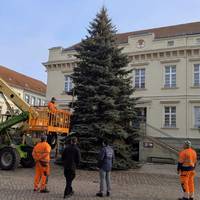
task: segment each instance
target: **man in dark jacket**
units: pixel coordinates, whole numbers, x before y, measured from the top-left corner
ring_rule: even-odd
[[[115,155],[114,157],[114,151],[111,146],[110,147],[107,140],[104,140],[102,144],[103,146],[101,150],[100,151],[98,161],[98,165],[100,177],[100,190],[96,195],[96,196],[103,197],[105,186],[106,188],[106,195],[109,196],[110,196],[111,186],[110,177],[110,173],[112,169],[112,166]]]
[[[74,192],[72,188],[72,182],[75,177],[75,174],[76,168],[79,164],[80,160],[80,151],[78,147],[77,146],[77,138],[75,137],[74,136],[71,140],[71,144],[66,147],[63,152],[62,157],[63,162],[64,166],[64,175],[66,179],[66,185],[64,193],[64,198],[73,195]]]

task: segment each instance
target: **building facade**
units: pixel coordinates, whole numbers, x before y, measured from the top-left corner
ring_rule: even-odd
[[[137,106],[140,113],[145,123],[145,133],[146,135],[155,137],[175,146],[179,147],[186,138],[192,139],[195,148],[200,149],[200,82],[200,21],[194,23],[184,24],[139,31],[119,34],[116,37],[119,47],[123,47],[123,53],[128,55],[130,62],[127,68],[134,69],[132,76],[135,90],[134,97],[141,97]],[[47,62],[43,63],[47,70],[48,75],[47,90],[47,96],[48,100],[51,96],[55,96],[60,100],[61,106],[65,106],[68,102],[72,100],[72,96],[68,95],[68,92],[73,86],[72,80],[70,76],[76,66],[75,49],[76,45],[69,48],[56,47],[49,50],[49,58]],[[161,148],[147,139],[140,141],[140,160],[147,160],[155,157],[162,158],[169,158],[173,157],[170,151]]]
[[[44,106],[46,101],[46,84],[45,84],[41,81],[32,78],[24,75],[22,74],[9,69],[3,66],[0,66],[0,78],[1,78],[11,86],[24,100],[32,106]],[[7,106],[2,96],[0,96],[0,114],[4,114],[8,111]],[[11,105],[12,108],[16,111],[19,109],[11,102],[7,99]]]

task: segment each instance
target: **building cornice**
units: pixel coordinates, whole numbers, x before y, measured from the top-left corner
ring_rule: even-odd
[[[130,65],[133,66],[135,67],[136,66],[145,66],[151,64],[148,62],[142,62],[138,63],[134,63]]]
[[[164,51],[153,51],[144,53],[140,52],[139,52],[136,54],[135,52],[131,54],[127,54],[129,58],[130,63],[131,65],[137,63],[142,62],[146,62],[154,60],[160,60],[158,61],[169,60],[177,60],[180,58],[186,58],[186,57],[190,59],[199,59],[200,55],[200,48],[194,48],[190,49],[186,48],[188,49],[173,49],[172,51],[168,50]]]
[[[163,104],[176,104],[181,102],[178,100],[161,100],[160,103]]]
[[[180,59],[171,59],[173,60],[169,59],[167,60],[161,60],[160,63],[162,64],[175,63],[180,62]]]

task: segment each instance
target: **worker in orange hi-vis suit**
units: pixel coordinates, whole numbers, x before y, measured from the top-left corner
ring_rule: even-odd
[[[181,199],[180,197],[179,200],[194,200],[194,184],[195,168],[197,161],[197,155],[195,150],[191,148],[191,142],[189,141],[185,141],[184,144],[184,150],[181,151],[179,155],[178,165],[177,167],[177,171],[180,176],[180,180],[184,195]]]
[[[52,112],[56,112],[57,109],[55,103],[56,100],[55,97],[52,97],[50,102],[48,104],[48,109]]]
[[[35,170],[34,187],[34,191],[38,191],[39,189],[39,184],[41,181],[40,192],[43,193],[48,193],[47,185],[48,177],[50,173],[50,155],[51,149],[50,145],[45,141],[47,141],[47,137],[46,135],[42,135],[41,138],[41,142],[40,142],[34,147],[32,155],[36,163]]]
[[[55,103],[56,100],[55,97],[52,97],[50,102],[48,103],[49,115],[49,126],[54,126],[55,125],[56,117],[55,115],[57,110]]]

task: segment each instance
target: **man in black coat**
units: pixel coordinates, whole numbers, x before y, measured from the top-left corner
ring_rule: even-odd
[[[75,175],[76,167],[79,165],[81,156],[80,154],[80,150],[77,145],[77,139],[78,138],[75,137],[71,138],[71,144],[66,147],[63,152],[62,157],[63,162],[64,166],[64,175],[66,179],[66,185],[64,193],[64,198],[73,195],[74,192],[72,188],[72,182],[75,177],[76,173]]]

